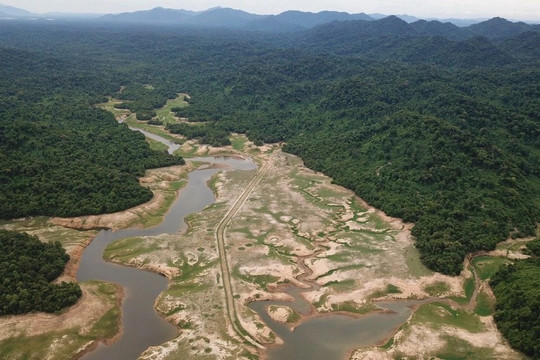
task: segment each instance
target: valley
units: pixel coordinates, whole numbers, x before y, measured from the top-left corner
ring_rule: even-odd
[[[365,203],[350,191],[331,183],[331,179],[304,167],[300,159],[281,150],[279,145],[258,147],[241,135],[233,135],[233,143],[242,145],[223,148],[205,148],[205,152],[253,159],[260,169],[248,171],[218,171],[208,183],[216,198],[215,203],[186,218],[188,227],[178,233],[129,237],[115,241],[106,248],[104,257],[108,261],[155,271],[166,276],[169,281],[168,287],[158,298],[155,305],[159,314],[178,328],[178,336],[162,345],[152,347],[141,355],[141,359],[174,358],[188,354],[190,359],[207,358],[237,359],[266,358],[266,349],[280,349],[284,341],[272,330],[278,323],[281,328],[298,329],[316,319],[323,329],[325,321],[336,316],[361,320],[377,315],[388,316],[381,301],[391,301],[398,304],[405,299],[429,299],[411,306],[413,311],[372,343],[358,341],[358,345],[339,350],[353,359],[361,359],[451,353],[452,344],[457,343],[475,357],[488,353],[486,358],[499,357],[519,359],[521,355],[511,350],[496,329],[491,316],[479,316],[474,313],[473,294],[467,294],[467,283],[479,275],[467,271],[459,277],[450,277],[431,272],[421,264],[410,233],[411,225],[390,217]],[[96,233],[95,228],[151,228],[161,222],[175,200],[177,191],[185,186],[188,174],[196,169],[204,158],[196,158],[185,166],[150,170],[140,181],[153,189],[154,199],[148,203],[120,213],[73,218],[57,218],[12,222],[2,227],[58,237],[60,230],[66,239],[64,245],[72,255],[75,269],[81,250]],[[59,333],[59,328],[80,333],[94,322],[104,322],[115,309],[116,322],[120,322],[118,307],[123,295],[106,283],[82,283],[85,294],[79,304],[62,315],[80,322],[51,321],[52,328],[40,327],[45,339],[49,336],[51,357],[55,356],[54,349],[74,355],[84,353],[88,346]],[[116,307],[102,295],[96,299],[95,288],[109,287],[109,299],[118,298]],[[96,305],[95,318],[84,318],[76,312]],[[29,331],[25,326],[4,333],[7,343],[17,334]],[[13,318],[19,323],[41,324],[31,315]],[[112,333],[95,339],[108,338],[110,343],[123,335],[112,327]],[[254,311],[254,304],[264,304],[268,301],[277,304]],[[289,303],[296,296],[304,305]],[[464,323],[455,318],[459,316],[472,319]],[[265,324],[262,311],[271,316]],[[124,113],[116,113],[118,119],[126,118]],[[4,329],[10,328],[10,321],[4,322]]]
[[[337,14],[288,14],[261,19],[255,32],[244,27],[205,28],[109,21],[93,22],[0,19],[0,240],[6,245],[1,264],[0,359],[261,359],[376,359],[425,358],[521,359],[538,357],[538,314],[540,294],[540,169],[539,86],[538,26],[495,18],[462,28],[434,21],[407,22],[395,16],[332,21]],[[227,14],[233,18],[243,13],[220,9],[195,15]],[[34,261],[22,239],[40,249]],[[272,21],[289,17],[281,32]]]

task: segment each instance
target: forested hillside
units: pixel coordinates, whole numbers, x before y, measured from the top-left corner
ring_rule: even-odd
[[[198,31],[167,27],[101,26],[68,24],[10,23],[0,28],[2,100],[0,109],[2,133],[1,183],[4,217],[44,213],[51,209],[61,214],[109,211],[143,201],[148,194],[137,186],[135,179],[145,168],[180,162],[165,155],[150,152],[140,136],[115,123],[111,116],[89,106],[108,94],[119,98],[142,119],[151,118],[155,109],[176,93],[190,93],[190,108],[176,110],[190,121],[209,121],[195,131],[187,125],[170,126],[170,130],[214,144],[227,144],[229,131],[245,133],[257,143],[286,141],[285,150],[300,155],[309,167],[324,172],[385,212],[415,223],[413,230],[423,262],[433,269],[448,274],[459,274],[466,253],[492,249],[504,238],[533,235],[540,218],[540,121],[540,64],[534,44],[539,36],[534,27],[498,32],[496,41],[483,37],[456,38],[454,28],[419,24],[413,27],[394,17],[376,22],[349,22],[329,24],[334,30],[317,37],[320,27],[299,35],[274,37],[237,31]]]
[[[92,70],[54,56],[12,49],[0,49],[0,171],[0,218],[9,218],[38,215],[70,216],[113,212],[125,209],[150,200],[152,196],[150,190],[139,186],[137,178],[143,175],[145,169],[182,163],[183,159],[151,151],[142,134],[131,131],[123,125],[119,125],[111,114],[91,107],[90,104],[117,90],[118,86],[111,79],[111,75],[102,76],[98,69]]]
[[[495,317],[498,327],[513,346],[519,349],[534,359],[540,359],[540,345],[539,341],[540,325],[539,313],[540,309],[540,238],[537,238],[526,245],[532,257],[518,262],[513,265],[503,267],[490,282],[497,300]]]

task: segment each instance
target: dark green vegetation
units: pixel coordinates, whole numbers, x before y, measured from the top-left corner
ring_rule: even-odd
[[[529,259],[519,261],[512,265],[502,267],[490,281],[494,293],[497,299],[495,317],[498,327],[513,346],[534,359],[540,359],[540,259],[540,237],[526,245],[534,256]]]
[[[138,185],[137,177],[143,175],[145,169],[182,163],[183,159],[152,151],[140,133],[131,131],[123,125],[118,124],[110,113],[89,106],[118,88],[113,81],[102,81],[103,74],[96,69],[91,70],[76,63],[39,53],[3,48],[0,52],[0,218],[9,218],[37,215],[69,216],[113,212],[125,209],[152,199],[151,191]]]
[[[72,283],[51,284],[63,271],[69,257],[59,243],[43,243],[37,238],[24,233],[0,230],[0,315],[25,313],[33,311],[55,312],[74,304],[82,294],[80,287],[76,284]]]

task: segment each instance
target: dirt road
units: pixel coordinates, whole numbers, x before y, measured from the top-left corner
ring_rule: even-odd
[[[249,184],[223,218],[219,223],[215,230],[215,238],[218,246],[221,270],[226,303],[226,310],[229,321],[232,328],[242,339],[247,341],[254,346],[258,348],[263,348],[242,326],[237,314],[231,282],[231,277],[228,262],[225,244],[225,232],[228,225],[249,196],[255,187],[265,175],[270,167],[270,160],[260,168],[257,174]]]

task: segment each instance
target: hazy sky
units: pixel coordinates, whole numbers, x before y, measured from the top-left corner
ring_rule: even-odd
[[[204,10],[216,6],[229,7],[259,14],[275,14],[291,9],[316,12],[324,10],[346,11],[352,13],[356,12],[394,14],[407,14],[422,17],[431,17],[448,18],[452,17],[467,18],[482,18],[499,16],[511,19],[534,20],[540,20],[540,0],[289,0],[285,1],[267,0],[0,0],[0,4],[15,6],[35,13],[58,12],[115,13],[129,11],[144,10],[159,6],[169,8],[195,10]]]

